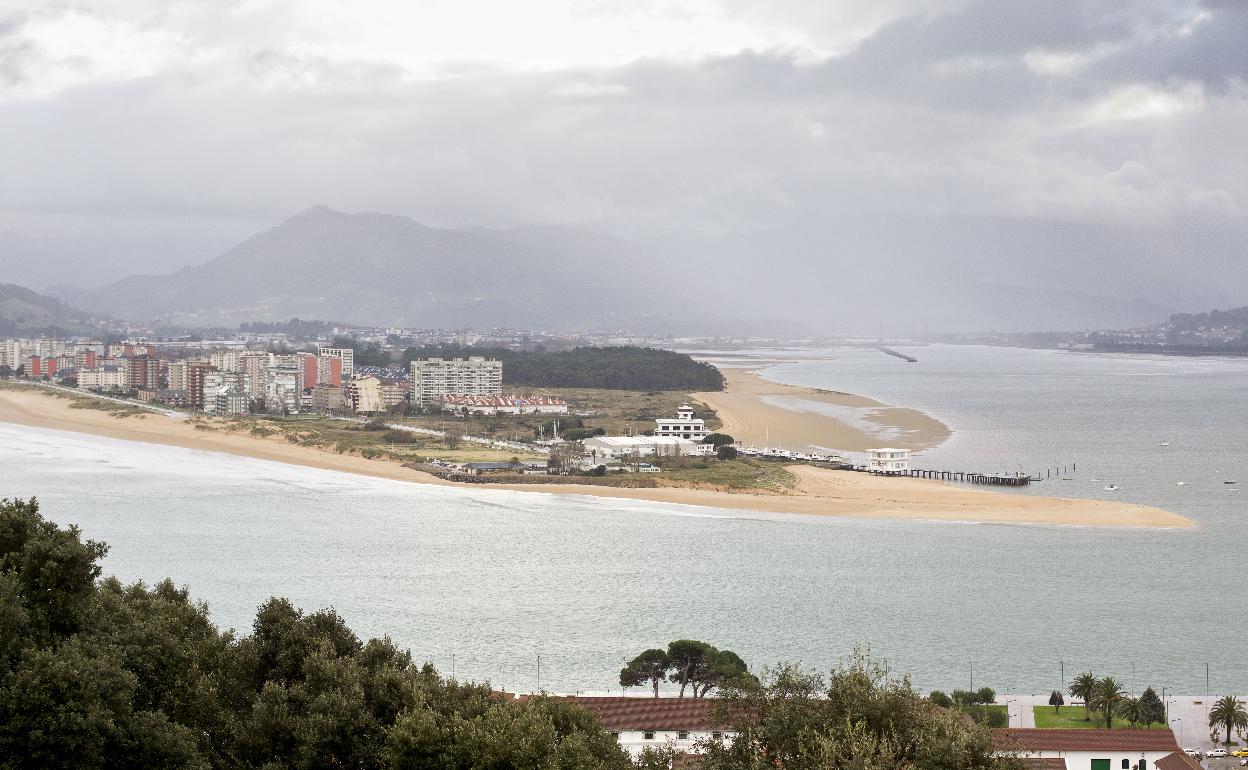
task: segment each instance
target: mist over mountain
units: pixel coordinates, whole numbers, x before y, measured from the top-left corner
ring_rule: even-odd
[[[508,230],[431,228],[406,217],[373,213],[347,214],[318,205],[248,239],[210,261],[165,275],[136,275],[93,291],[62,290],[62,295],[81,305],[129,318],[162,318],[185,326],[287,319],[293,316],[344,319],[354,323],[409,326],[486,327],[498,325],[533,328],[669,330],[706,333],[710,327],[747,329],[729,316],[685,312],[696,300],[696,286],[666,296],[661,285],[675,273],[636,245],[611,236],[569,228],[525,227]],[[769,326],[774,334],[801,331],[794,323]]]
[[[42,295],[22,286],[14,284],[0,283],[0,336],[29,336],[92,333],[98,333],[100,321],[107,320],[69,306],[57,299]]]
[[[1177,310],[1233,303],[1237,285],[1248,285],[1248,262],[1235,259],[1236,243],[1211,245],[1208,259],[1220,265],[1216,273],[1174,271],[1168,244],[1149,233],[1087,225],[1056,228],[1026,221],[969,219],[954,223],[899,218],[801,224],[735,238],[671,240],[640,243],[584,229],[536,226],[507,229],[429,227],[407,217],[376,213],[347,214],[318,205],[248,239],[211,260],[164,275],[136,275],[93,290],[60,289],[59,296],[78,306],[128,319],[160,319],[187,326],[282,320],[293,316],[343,319],[354,323],[412,326],[504,326],[577,330],[630,329],[644,333],[797,335],[815,333],[918,335],[926,332],[1068,330],[1126,327],[1159,323]]]

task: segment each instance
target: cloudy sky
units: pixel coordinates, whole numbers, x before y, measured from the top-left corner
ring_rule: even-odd
[[[1203,251],[1200,233],[1215,233],[1220,245],[1248,233],[1248,3],[1243,0],[770,0],[496,0],[87,0],[64,2],[9,0],[0,14],[0,228],[21,233],[149,243],[172,262],[194,260],[312,204],[407,214],[429,224],[506,226],[534,222],[587,226],[646,241],[724,240],[826,220],[1010,221],[1076,227],[1141,229],[1162,234],[1177,261]]]

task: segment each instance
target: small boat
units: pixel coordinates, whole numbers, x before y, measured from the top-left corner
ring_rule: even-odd
[[[1227,480],[1223,482],[1226,485],[1232,485],[1237,484],[1237,480]]]
[[[1157,446],[1161,447],[1165,447],[1170,445],[1170,441],[1162,441],[1157,444]]]
[[[1177,483],[1176,481],[1176,486],[1186,486],[1188,482],[1182,481],[1178,481]]]
[[[1104,486],[1105,491],[1118,491],[1119,489],[1120,488],[1116,485],[1112,484],[1105,487]]]
[[[1060,480],[1067,481],[1075,480],[1071,477],[1065,476],[1067,477],[1061,477],[1063,478]]]

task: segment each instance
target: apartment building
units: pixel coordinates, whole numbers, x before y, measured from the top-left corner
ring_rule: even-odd
[[[375,377],[354,378],[348,383],[347,396],[353,411],[357,413],[376,413],[384,411],[381,381]]]
[[[422,406],[439,405],[445,395],[473,395],[492,396],[501,395],[502,385],[502,361],[481,357],[446,359],[438,358],[418,359],[411,362],[411,370],[414,401]]]
[[[350,348],[338,348],[318,346],[317,353],[317,358],[335,358],[340,360],[341,364],[340,383],[344,380],[348,380],[354,375],[354,351]]]

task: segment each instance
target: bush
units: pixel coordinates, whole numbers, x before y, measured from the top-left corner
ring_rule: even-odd
[[[386,423],[381,418],[373,418],[363,425],[363,429],[367,431],[371,431],[375,432],[388,430]]]
[[[738,452],[736,448],[731,446],[719,446],[716,453],[717,458],[721,460],[732,460],[738,458]]]
[[[396,429],[388,429],[382,436],[382,440],[391,444],[414,444],[419,443],[419,437],[414,432]]]
[[[934,690],[929,694],[928,698],[932,703],[945,708],[951,708],[954,704],[953,699],[947,694],[942,691]]]

